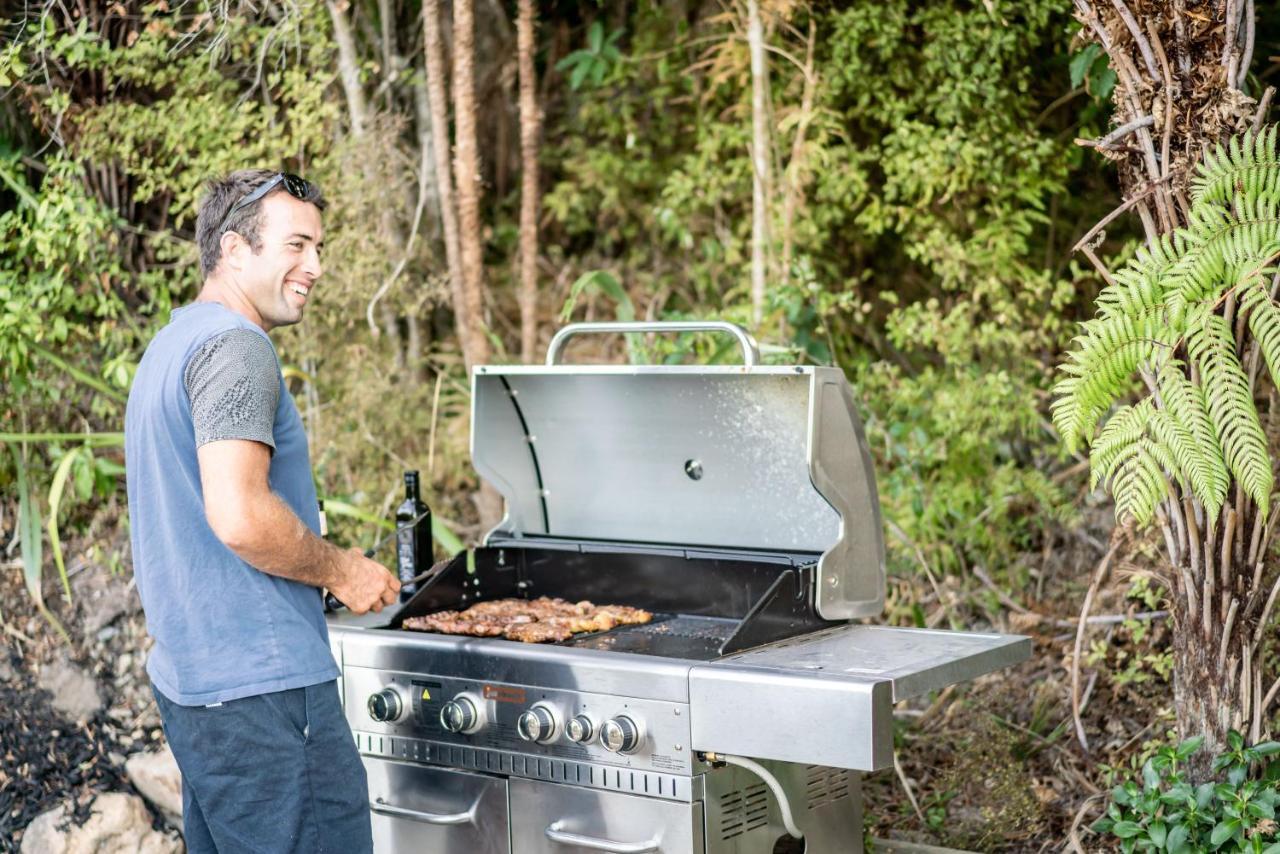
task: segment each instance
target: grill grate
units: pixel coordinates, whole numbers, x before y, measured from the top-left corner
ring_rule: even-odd
[[[767,825],[769,805],[766,784],[760,783],[727,793],[720,803],[723,815],[722,832],[722,841],[727,841],[748,832]]]
[[[664,655],[668,657],[701,660],[711,660],[718,657],[720,649],[739,627],[739,621],[731,619],[673,614],[656,614],[650,624],[619,627],[606,632],[583,636],[562,643],[567,646]]]
[[[850,793],[850,774],[846,770],[810,765],[807,769],[806,795],[809,809],[814,810],[848,798]]]

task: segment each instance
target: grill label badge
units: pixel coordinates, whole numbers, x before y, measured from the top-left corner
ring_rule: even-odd
[[[526,689],[509,686],[493,685],[485,684],[482,689],[483,698],[493,700],[500,703],[521,704],[526,703]]]

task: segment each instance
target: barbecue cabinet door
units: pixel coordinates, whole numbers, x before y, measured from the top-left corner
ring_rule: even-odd
[[[505,779],[390,760],[364,757],[368,778],[375,854],[507,854],[511,851],[507,803],[507,784]]]
[[[618,854],[705,854],[702,802],[686,803],[567,785],[512,778],[510,782],[512,854],[595,854],[602,851]]]

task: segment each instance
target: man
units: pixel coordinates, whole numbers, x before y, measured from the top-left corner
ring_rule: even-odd
[[[293,175],[246,169],[210,183],[199,207],[196,228],[204,283],[196,303],[177,309],[143,354],[126,411],[126,462],[135,577],[154,644],[147,664],[165,732],[183,775],[184,829],[189,852],[368,852],[372,848],[365,773],[341,710],[319,588],[327,588],[358,614],[395,602],[400,585],[394,575],[356,550],[342,550],[322,540],[305,433],[267,333],[275,327],[298,323],[321,275],[323,197],[317,187]]]

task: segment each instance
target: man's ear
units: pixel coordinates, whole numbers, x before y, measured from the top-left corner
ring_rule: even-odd
[[[243,253],[249,249],[248,244],[238,232],[228,231],[221,235],[220,242],[222,260],[230,269],[239,270],[243,267]]]

